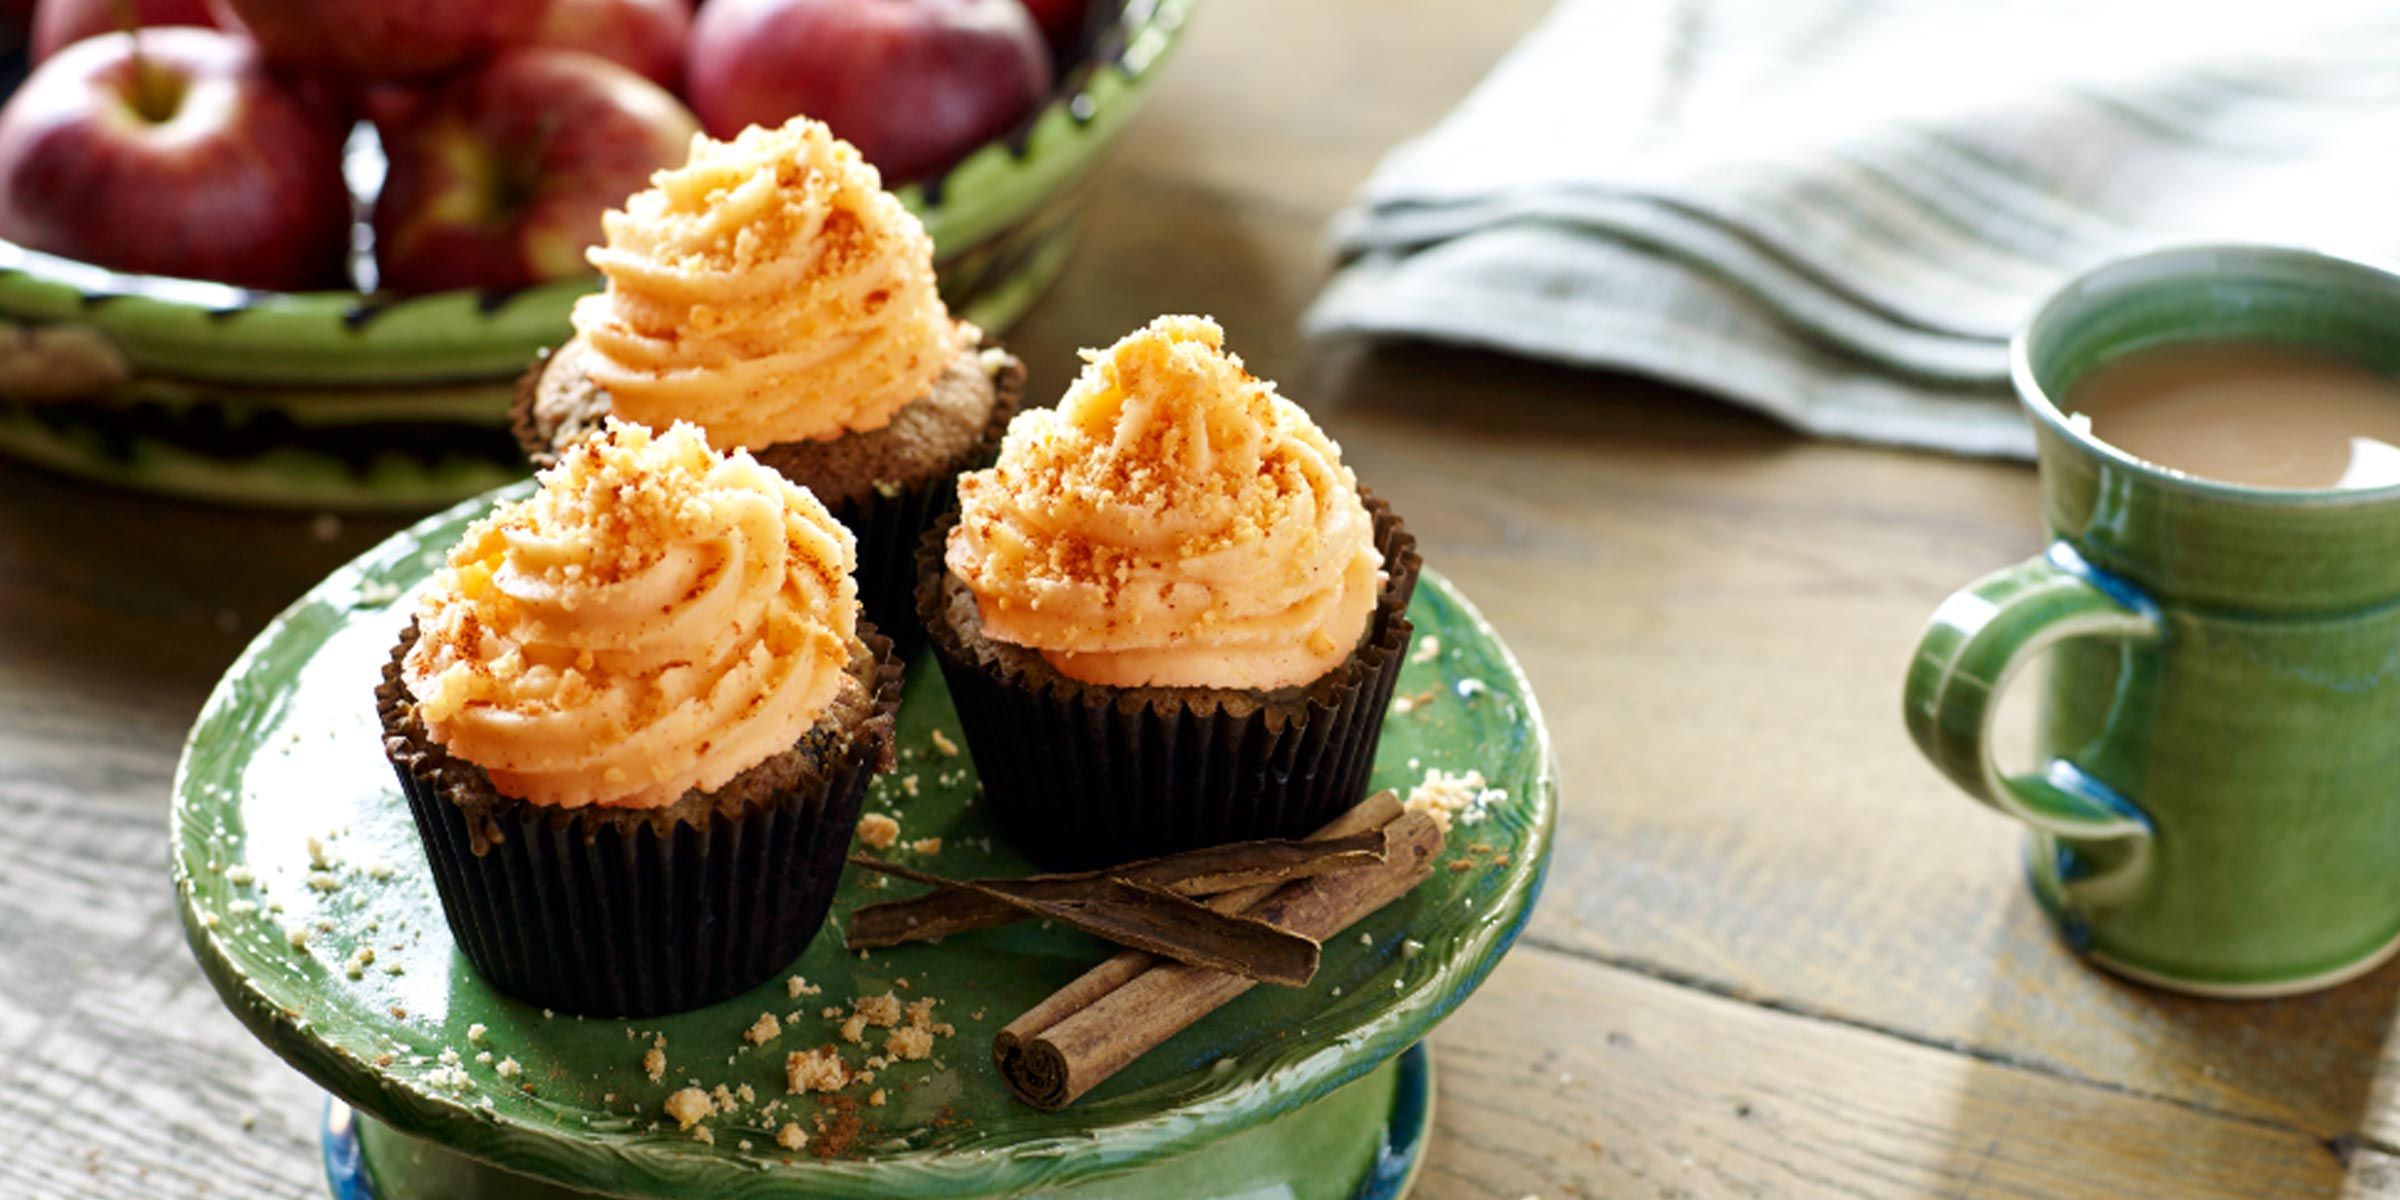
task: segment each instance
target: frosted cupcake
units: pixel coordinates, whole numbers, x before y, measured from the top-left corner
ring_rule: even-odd
[[[693,422],[720,449],[740,448],[813,492],[858,536],[861,596],[868,617],[911,650],[917,634],[911,601],[914,545],[934,514],[949,506],[960,471],[987,464],[1023,395],[1024,367],[972,325],[951,318],[936,288],[930,238],[855,150],[817,122],[800,118],[778,129],[750,128],[728,143],[697,137],[686,165],[654,175],[651,187],[604,217],[606,243],[589,251],[607,286],[573,309],[574,338],[540,365],[521,387],[513,424],[524,451],[540,466],[612,415],[660,429],[675,421]]]
[[[994,467],[961,478],[958,507],[920,545],[918,603],[995,815],[1020,850],[1051,868],[1094,867],[1223,841],[1306,834],[1362,797],[1410,627],[1405,611],[1422,563],[1396,514],[1360,489],[1334,444],[1296,407],[1225,351],[1220,327],[1203,317],[1161,317],[1100,353],[1086,352],[1087,367],[1055,410],[1028,410],[1012,422]]]
[[[889,767],[900,673],[887,641],[858,618],[851,535],[810,494],[743,454],[717,455],[690,425],[658,433],[612,421],[541,474],[539,492],[472,525],[421,599],[377,690],[386,747],[421,831],[447,920],[469,960],[501,991],[543,1006],[586,1015],[639,1016],[701,1006],[752,988],[801,954],[825,917],[869,778]]]

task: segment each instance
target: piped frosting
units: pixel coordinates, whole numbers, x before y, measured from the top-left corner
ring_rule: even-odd
[[[655,435],[641,426],[612,421],[540,475],[540,490],[472,525],[418,604],[419,639],[403,661],[403,678],[434,741],[484,770],[500,793],[547,805],[649,808],[670,805],[691,790],[709,791],[795,743],[835,699],[857,634],[853,536],[810,494],[741,452],[721,456],[688,424]]]
[[[1034,649],[1069,678],[1102,685],[1270,689],[1309,683],[1341,664],[1366,631],[1382,577],[1371,520],[1337,446],[1295,405],[1225,352],[1222,330],[1208,318],[1168,315],[1127,336],[1104,352],[1085,351],[1086,368],[1055,410],[1030,410],[1013,420],[995,467],[960,478],[961,519],[946,545],[946,564],[974,593],[987,637]]]
[[[660,429],[678,419],[700,425],[716,446],[753,448],[877,429],[925,390],[966,342],[936,290],[931,241],[917,218],[882,187],[877,170],[820,122],[799,118],[775,130],[751,126],[729,142],[695,136],[688,163],[653,175],[650,187],[603,217],[605,242],[588,253],[607,281],[605,290],[577,301],[571,319],[587,348],[586,371],[610,393],[616,414]]]

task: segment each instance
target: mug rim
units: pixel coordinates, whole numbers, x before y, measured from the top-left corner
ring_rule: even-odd
[[[2287,508],[2351,507],[2400,500],[2400,481],[2371,488],[2278,488],[2221,481],[2171,468],[2131,454],[2075,426],[2033,374],[2031,346],[2082,293],[2119,275],[2164,271],[2196,278],[2222,276],[2228,263],[2277,261],[2314,263],[2376,277],[2395,289],[2395,309],[2400,312],[2400,269],[2375,259],[2293,244],[2228,242],[2176,244],[2115,258],[2079,272],[2052,291],[2009,339],[2009,376],[2020,406],[2039,423],[2086,452],[2162,487],[2216,499]]]

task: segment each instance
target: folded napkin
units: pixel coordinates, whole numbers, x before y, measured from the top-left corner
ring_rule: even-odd
[[[1743,403],[1812,433],[1991,455],[2028,455],[2031,437],[2006,396],[2006,338],[2048,292],[2079,269],[2148,247],[2201,240],[2278,241],[2376,258],[2400,248],[2400,7],[2385,0],[2277,0],[2272,5],[2039,0],[2000,4],[1893,0],[1565,0],[1439,127],[1391,152],[1332,230],[1345,263],[1306,317],[1311,332],[1423,337],[1653,375]]]

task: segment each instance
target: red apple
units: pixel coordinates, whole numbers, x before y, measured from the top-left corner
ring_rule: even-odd
[[[927,174],[1016,125],[1040,104],[1049,86],[1050,64],[1039,31],[1017,0],[709,0],[696,16],[687,64],[687,96],[709,131],[728,138],[750,124],[773,126],[802,113],[823,121],[896,182]]]
[[[31,37],[32,60],[38,63],[69,43],[121,30],[120,0],[39,0],[34,13]],[[178,26],[214,27],[206,0],[130,0],[130,16],[138,28]]]
[[[1082,49],[1091,0],[1020,0],[1041,29],[1055,64],[1063,64],[1075,58]]]
[[[371,83],[349,89],[347,100],[363,119],[382,130],[404,127],[418,110],[439,92],[421,86],[399,83]]]
[[[592,53],[623,65],[669,89],[678,88],[682,77],[684,53],[692,19],[689,0],[555,0],[533,44]]]
[[[582,252],[601,237],[600,215],[645,185],[653,171],[684,161],[698,123],[676,97],[617,64],[580,52],[532,48],[510,52],[462,75],[382,134],[389,170],[375,210],[376,254],[384,285],[405,292],[470,287],[504,289],[590,271]]]
[[[250,34],[270,64],[290,70],[332,72],[354,79],[408,78],[438,73],[530,41],[542,23],[552,0],[207,0],[221,27]]]
[[[109,34],[71,44],[37,68],[0,111],[0,235],[26,246],[127,271],[198,278],[265,289],[301,289],[339,284],[351,232],[350,198],[340,173],[344,131],[264,71],[245,42],[207,29],[163,28],[135,35]]]

